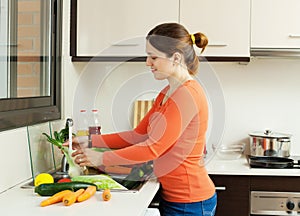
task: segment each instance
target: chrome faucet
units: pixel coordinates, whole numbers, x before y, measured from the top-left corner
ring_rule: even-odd
[[[70,118],[69,117],[66,121],[66,126],[68,127],[72,127],[73,125],[73,120]]]
[[[68,173],[69,164],[68,163],[65,155],[63,155],[61,163],[61,172],[66,173]]]

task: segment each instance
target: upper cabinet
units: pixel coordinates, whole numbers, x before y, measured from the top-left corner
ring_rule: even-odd
[[[191,33],[201,32],[207,35],[209,42],[208,46],[203,55],[208,56],[229,56],[250,57],[250,44],[250,0],[225,0],[221,1],[217,0],[180,0],[180,23],[187,27]]]
[[[255,51],[271,49],[277,49],[277,51],[283,50],[289,50],[300,49],[300,0],[252,0],[251,11],[251,50],[254,52],[250,52],[255,54]]]
[[[208,61],[249,61],[250,53],[250,0],[227,0],[223,1],[213,0],[154,0],[150,1],[146,0],[128,0],[124,1],[116,0],[71,0],[71,40],[70,51],[73,61],[144,61],[146,57],[145,48],[145,37],[150,30],[155,26],[161,23],[168,22],[181,22],[192,33],[200,31],[204,33],[208,36],[209,42],[208,46],[203,54]]]
[[[72,5],[71,43],[71,56],[145,56],[145,37],[149,30],[158,24],[164,22],[178,22],[179,16],[179,0],[129,0],[125,1],[115,0],[72,0]]]

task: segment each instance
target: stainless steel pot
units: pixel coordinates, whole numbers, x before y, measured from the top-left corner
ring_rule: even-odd
[[[250,146],[251,156],[262,156],[289,157],[290,153],[291,141],[290,142],[291,135],[289,134],[273,132],[270,130],[266,130],[262,132],[255,132],[249,133],[250,139]]]

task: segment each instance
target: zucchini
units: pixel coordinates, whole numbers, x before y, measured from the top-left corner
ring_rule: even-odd
[[[144,165],[133,167],[131,173],[127,176],[121,182],[121,184],[129,190],[131,190],[137,188],[140,184],[144,182],[149,175],[153,172],[152,162],[150,162],[146,163],[142,164]]]
[[[41,196],[51,196],[61,191],[66,190],[76,191],[82,188],[85,189],[89,186],[94,185],[92,186],[96,186],[95,184],[91,183],[75,181],[71,182],[54,183],[42,184],[41,184],[36,187],[35,186],[34,192],[40,195]]]

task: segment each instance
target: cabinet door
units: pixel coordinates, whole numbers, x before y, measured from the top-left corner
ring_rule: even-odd
[[[217,205],[216,216],[222,216],[226,215],[235,216],[244,216],[249,215],[249,200],[250,182],[250,178],[247,176],[241,176],[219,175],[210,175],[210,176],[214,183],[217,189],[217,198],[218,202]]]
[[[178,22],[179,0],[154,0],[150,1],[144,0],[129,0],[125,1],[115,0],[77,0],[77,56],[145,56],[145,37],[150,30],[159,23],[166,22]]]
[[[208,56],[242,56],[240,57],[250,56],[250,0],[228,0],[224,1],[214,0],[180,0],[180,22],[188,29],[190,33],[203,32],[208,38],[209,44],[203,55]]]
[[[300,0],[252,0],[251,21],[251,48],[300,48]]]

